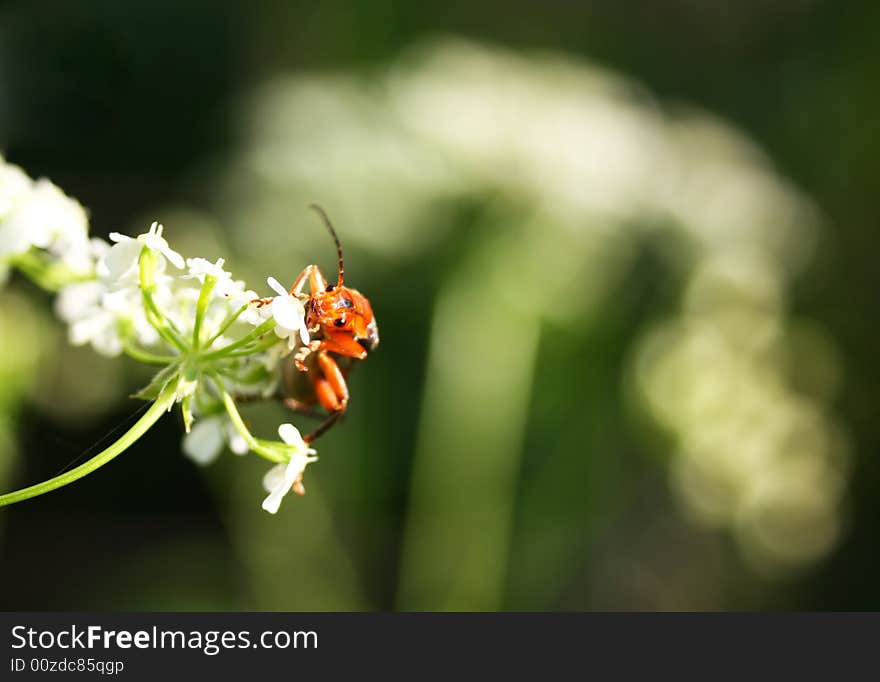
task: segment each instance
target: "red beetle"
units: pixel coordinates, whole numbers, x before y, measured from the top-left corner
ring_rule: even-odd
[[[305,307],[305,321],[312,340],[309,345],[301,347],[291,361],[285,364],[283,374],[283,402],[287,406],[299,412],[313,413],[312,407],[318,402],[330,413],[318,428],[304,437],[305,442],[311,442],[328,430],[346,410],[349,400],[349,392],[345,378],[356,360],[362,360],[377,347],[379,340],[377,324],[369,300],[357,290],[344,286],[344,269],[342,249],[339,239],[326,213],[320,206],[310,205],[320,216],[335,242],[338,260],[337,283],[329,285],[317,265],[309,265],[300,274],[289,291],[291,295],[300,297]],[[308,300],[303,292],[307,284],[309,288]]]

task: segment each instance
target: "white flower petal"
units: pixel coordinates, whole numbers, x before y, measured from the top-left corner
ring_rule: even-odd
[[[284,297],[288,296],[288,290],[282,285],[273,277],[268,277],[267,282],[268,286],[274,290],[278,295]]]
[[[120,355],[123,349],[122,342],[114,328],[107,326],[100,333],[94,336],[91,340],[92,347],[100,354],[109,357],[115,357]]]
[[[4,217],[11,213],[20,203],[26,200],[32,188],[33,182],[20,167],[6,163],[0,155],[0,217]]]
[[[71,322],[81,319],[94,312],[100,303],[104,288],[103,284],[97,281],[76,282],[62,288],[57,297],[54,305],[56,314],[64,321]]]
[[[135,240],[127,237],[123,240],[113,240],[117,242],[104,256],[99,262],[98,269],[101,276],[110,284],[116,284],[129,277],[134,282],[137,275],[138,261],[141,250],[141,244]]]
[[[276,514],[280,507],[281,502],[285,494],[279,490],[276,490],[269,494],[264,500],[261,506],[266,511],[272,514]]]
[[[229,433],[229,447],[233,454],[241,456],[246,455],[249,451],[249,445],[243,436],[233,429],[233,433]]]
[[[298,447],[307,448],[298,429],[290,423],[283,423],[278,428],[278,434],[285,443],[289,445],[293,445]]]
[[[270,493],[283,487],[284,478],[287,465],[284,463],[279,463],[272,467],[263,477],[262,483],[265,490]]]
[[[293,456],[294,458],[316,453],[317,452],[308,445],[302,437],[300,432],[296,427],[289,423],[283,423],[278,428],[278,433],[282,440],[288,445],[293,447],[296,451]],[[302,466],[303,470],[308,462],[314,461],[315,458],[306,457],[306,461]]]
[[[221,279],[230,278],[229,273],[225,272],[223,268],[225,261],[223,258],[218,258],[216,262],[212,263],[207,259],[198,257],[185,259],[189,273],[183,277],[190,278],[198,278],[201,283],[206,276],[211,276],[219,280]]]
[[[27,226],[17,221],[7,219],[0,226],[0,257],[8,256],[23,253],[29,249],[32,243],[27,230]]]
[[[160,252],[164,249],[168,248],[168,244],[166,240],[161,237],[161,230],[154,230],[156,223],[153,223],[148,233],[141,234],[137,238],[138,241],[146,246],[153,251]]]
[[[272,314],[279,326],[287,330],[298,330],[304,326],[304,309],[302,303],[292,297],[286,295],[283,297],[276,297],[271,304],[272,308]],[[288,334],[283,335],[285,338]]]
[[[292,469],[289,462],[288,464],[278,464],[268,471],[263,480],[263,486],[269,493],[262,504],[262,508],[268,512],[273,514],[277,513],[283,498],[287,495],[295,480],[295,472],[293,477],[291,477]]]
[[[186,262],[188,269],[188,274],[181,276],[186,279],[197,278],[203,284],[207,275],[215,279],[213,293],[217,296],[240,299],[245,283],[233,281],[231,275],[223,269],[224,259],[219,257],[214,264],[203,258],[188,258]],[[255,293],[248,300],[257,298]]]
[[[184,453],[191,459],[201,465],[206,465],[215,460],[222,450],[224,443],[224,423],[225,417],[209,417],[196,421],[189,434],[184,435],[182,446]]]
[[[182,270],[185,266],[185,262],[183,257],[178,253],[168,247],[166,242],[166,246],[160,249],[160,252],[177,268]]]
[[[199,278],[201,282],[206,274],[210,274],[213,264],[205,258],[198,257],[186,259],[186,263],[189,273],[184,277],[190,277]]]

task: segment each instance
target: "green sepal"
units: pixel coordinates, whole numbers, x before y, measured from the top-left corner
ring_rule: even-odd
[[[181,401],[181,410],[184,424],[185,432],[190,433],[194,418],[192,412],[193,395],[188,395]]]
[[[178,378],[179,370],[178,364],[171,364],[159,371],[153,378],[148,385],[136,392],[130,397],[146,400],[155,400],[162,392],[168,384]]]

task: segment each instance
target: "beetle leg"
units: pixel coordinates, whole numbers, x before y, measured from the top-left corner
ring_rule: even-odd
[[[312,443],[316,439],[327,431],[339,420],[343,413],[340,411],[331,413],[322,424],[310,433],[303,437],[303,440],[307,443]]]
[[[272,396],[280,401],[283,406],[290,410],[309,418],[316,419],[323,419],[327,416],[318,410],[310,403],[290,397],[285,397],[280,394]],[[256,394],[233,394],[233,398],[237,404],[246,404],[265,401],[265,396]]]
[[[352,337],[344,334],[334,335],[328,333],[321,343],[321,350],[334,352],[344,356],[350,357],[361,360],[366,358],[368,354],[366,350]]]
[[[298,296],[301,292],[309,276],[312,265],[309,265],[301,272],[289,290],[289,295]]]
[[[316,396],[321,405],[330,413],[322,424],[311,433],[304,437],[305,442],[311,442],[331,428],[346,410],[349,398],[348,388],[342,373],[337,363],[327,352],[322,350],[317,357],[317,366],[313,371],[311,379]]]
[[[349,393],[345,380],[337,363],[327,352],[322,350],[317,357],[317,367],[313,372],[311,379],[317,397],[322,406],[330,412],[341,412],[345,410],[349,399]]]
[[[293,296],[299,296],[304,288],[307,281],[312,294],[325,291],[327,285],[326,280],[317,265],[309,265],[299,275],[289,290],[289,294]]]
[[[312,383],[315,394],[322,406],[330,412],[334,412],[341,411],[342,406],[329,382],[322,376],[315,374],[312,378]]]
[[[324,291],[326,287],[326,281],[317,265],[309,265],[301,272],[289,290],[289,295],[296,296],[300,295],[305,286],[307,281],[312,292]],[[258,308],[273,302],[273,297],[253,299],[250,303],[256,303]]]
[[[327,287],[327,282],[317,265],[313,265],[309,278],[311,292],[314,293],[324,292]]]
[[[322,342],[319,340],[313,340],[308,345],[300,347],[297,351],[294,357],[294,363],[297,369],[302,372],[307,372],[308,368],[305,364],[306,358],[320,347]]]
[[[347,385],[342,372],[337,363],[326,351],[323,350],[318,353],[317,363],[323,374],[327,382],[328,382],[341,406],[340,410],[344,410],[347,405],[349,398],[349,393]]]
[[[301,371],[308,371],[305,361],[308,356],[315,351],[319,351],[330,360],[329,356],[325,355],[327,351],[337,353],[341,355],[358,359],[363,359],[367,357],[367,351],[356,341],[346,335],[340,335],[327,337],[321,340],[314,340],[307,346],[303,346],[297,351],[294,357],[295,366]],[[345,390],[344,381],[336,384],[335,388],[339,388],[340,391],[344,390],[347,400],[347,390]],[[341,376],[337,364],[331,360],[336,368],[336,372]],[[327,371],[333,372],[333,369]]]
[[[318,410],[312,405],[303,401],[291,397],[281,398],[282,404],[287,408],[306,417],[314,419],[324,419],[326,415]]]

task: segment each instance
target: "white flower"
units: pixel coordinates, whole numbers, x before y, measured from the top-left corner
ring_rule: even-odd
[[[111,357],[118,355],[122,352],[122,342],[118,334],[117,315],[103,307],[102,301],[107,288],[98,280],[69,284],[61,290],[55,302],[55,311],[69,326],[69,338],[71,343],[77,346],[91,343],[97,352]]]
[[[21,168],[15,165],[6,163],[0,156],[0,221],[11,212],[21,201],[26,198],[32,187],[33,182]]]
[[[75,345],[90,343],[99,352],[106,355],[119,355],[124,345],[120,334],[121,328],[130,331],[141,346],[148,347],[160,340],[158,334],[146,317],[140,288],[139,258],[144,245],[164,255],[156,261],[154,276],[157,290],[154,296],[164,306],[174,298],[174,277],[164,274],[166,258],[182,267],[183,259],[169,247],[161,235],[162,227],[154,222],[149,231],[135,239],[116,233],[112,233],[113,246],[97,238],[88,243],[90,258],[97,260],[94,270],[98,277],[97,281],[69,285],[63,288],[56,303],[56,311],[70,326],[69,333],[71,342]]]
[[[303,345],[309,345],[310,339],[305,322],[305,311],[302,303],[297,297],[290,295],[286,289],[273,277],[268,277],[267,284],[279,295],[272,299],[270,304],[261,309],[266,317],[272,316],[276,323],[275,332],[277,336],[288,340],[288,346],[292,351],[297,345],[297,336]]]
[[[245,283],[240,280],[234,280],[226,295],[230,305],[236,308],[253,302],[259,298],[255,291],[247,289]],[[258,326],[264,321],[263,312],[265,310],[249,304],[239,318],[242,322],[254,326]]]
[[[301,481],[304,470],[308,464],[317,460],[314,456],[315,450],[310,448],[303,440],[298,430],[292,424],[286,423],[279,426],[278,431],[279,435],[285,443],[294,449],[289,462],[278,464],[268,471],[263,480],[263,486],[269,494],[262,504],[262,508],[268,512],[273,514],[277,513],[282,500],[292,488],[301,496],[305,492]]]
[[[32,189],[32,181],[19,167],[4,163],[0,156],[0,257],[22,253],[30,248],[31,244],[30,236],[22,223],[6,219],[20,206],[28,200]]]
[[[100,279],[111,289],[131,288],[139,290],[140,282],[140,270],[139,261],[144,242],[114,232],[110,236],[116,243],[107,247],[99,258],[96,267],[96,272]],[[155,264],[154,278],[160,290],[167,288],[173,278],[165,274],[166,264],[165,258],[159,258]]]
[[[82,275],[94,276],[97,271],[97,264],[107,255],[111,248],[110,244],[101,238],[93,237],[87,241],[70,244],[69,248],[60,257],[62,262],[73,271]]]
[[[138,260],[141,252],[142,246],[136,239],[127,238],[117,241],[99,260],[97,266],[97,273],[101,279],[109,284],[121,286],[137,286],[139,277],[138,270]],[[164,262],[160,261],[162,266],[157,265],[157,269],[164,266]]]
[[[162,236],[163,226],[157,222],[153,222],[148,232],[140,235],[136,239],[114,232],[109,235],[110,240],[119,244],[126,244],[129,248],[133,248],[133,243],[138,244],[138,253],[140,253],[140,247],[145,246],[151,250],[159,253],[179,269],[183,269],[185,265],[183,257],[178,253],[170,248],[167,241]]]
[[[104,281],[92,281],[73,283],[62,288],[55,302],[55,313],[69,325],[69,338],[71,343],[78,346],[90,343],[94,349],[102,355],[115,356],[122,352],[124,342],[120,336],[120,323],[125,320],[141,345],[148,347],[160,340],[158,334],[146,319],[139,289],[130,286],[110,292]]]
[[[210,276],[216,279],[214,291],[217,295],[226,297],[235,292],[237,288],[235,283],[232,279],[231,274],[225,271],[223,267],[225,260],[219,257],[216,262],[212,264],[209,260],[202,258],[190,258],[186,260],[189,271],[185,278],[196,278],[200,283],[204,283],[206,276]]]
[[[52,254],[58,256],[62,263],[82,269],[83,257],[89,253],[88,222],[85,210],[79,203],[67,196],[56,186],[44,178],[34,182],[18,167],[5,164],[0,157],[0,257],[22,254],[32,247],[49,250]]]
[[[93,265],[91,245],[88,234],[88,218],[85,210],[78,202],[67,196],[56,186],[46,179],[36,180],[25,220],[31,225],[38,224],[49,233],[47,243],[33,243],[37,247],[45,248],[67,266],[82,272],[90,270]]]
[[[185,454],[199,465],[207,465],[216,459],[226,444],[235,455],[246,455],[249,449],[245,439],[240,435],[231,422],[225,415],[216,415],[197,419],[189,433],[184,436],[182,443],[182,448]]]
[[[95,308],[100,306],[101,298],[105,290],[104,284],[94,280],[74,283],[61,289],[55,301],[55,313],[66,322],[72,322],[87,316]]]
[[[144,308],[140,289],[136,287],[128,287],[114,291],[107,291],[102,298],[102,308],[113,314],[116,319],[129,321],[133,328],[135,339],[143,346],[151,346],[159,340],[159,335],[147,319]]]

